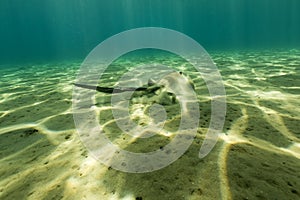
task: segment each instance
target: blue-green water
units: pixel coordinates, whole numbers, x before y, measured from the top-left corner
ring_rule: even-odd
[[[63,1],[57,0],[2,0],[0,4],[0,57],[1,63],[26,62],[57,60],[82,59],[98,44],[107,38],[122,31],[134,28],[152,26],[173,29],[184,33],[196,40],[208,51],[213,50],[272,48],[296,48],[300,46],[300,1],[296,0],[238,0],[211,0],[167,0],[163,1],[157,0],[113,0],[109,1],[97,0],[67,0]]]
[[[163,0],[107,1],[81,0],[0,0],[0,199],[55,199],[147,200],[242,199],[285,199],[298,200],[300,196],[300,127],[300,1],[296,0]],[[83,95],[94,85],[74,86],[82,62],[92,49],[107,38],[125,30],[147,26],[168,28],[184,33],[197,41],[207,50],[221,75],[226,92],[226,116],[220,116],[225,121],[215,146],[206,157],[200,159],[198,155],[212,124],[216,124],[213,118],[212,102],[220,100],[221,94],[214,100],[208,86],[216,80],[202,77],[191,64],[195,61],[203,62],[201,58],[186,59],[171,52],[149,49],[128,52],[113,61],[99,78],[98,87],[123,89],[121,85],[144,89],[133,94],[128,100],[128,114],[117,119],[114,110],[124,111],[122,100],[116,107],[112,106],[112,94],[99,90],[95,95],[92,102],[77,98],[75,90],[81,89]],[[95,112],[96,119],[111,143],[127,151],[138,153],[165,152],[168,158],[172,151],[163,151],[178,133],[182,119],[184,126],[199,111],[190,106],[190,100],[180,101],[187,87],[181,85],[190,86],[196,94],[194,102],[199,104],[200,117],[195,136],[191,138],[189,130],[183,139],[193,138],[192,144],[179,158],[166,167],[145,173],[128,173],[116,170],[112,159],[116,158],[125,167],[137,163],[130,159],[120,159],[118,150],[112,154],[100,148],[99,153],[112,156],[105,165],[95,158],[80,139],[78,125],[74,121],[75,115]],[[133,137],[117,122],[125,119],[143,128],[152,123],[162,125],[162,130],[152,129],[153,137],[146,138]],[[174,71],[158,81],[157,74],[163,74],[156,67],[161,65],[167,66],[183,75]],[[78,119],[88,126],[91,118],[87,115]],[[165,112],[153,112],[152,107],[159,104]],[[78,111],[71,108],[79,102],[84,102]],[[178,97],[168,90],[173,87],[179,91]],[[182,106],[192,114],[181,115]],[[94,73],[87,73],[85,78],[94,77]],[[137,68],[145,64],[150,68]],[[149,130],[137,129],[146,134]]]

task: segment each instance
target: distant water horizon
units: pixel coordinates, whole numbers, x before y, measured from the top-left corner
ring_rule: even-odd
[[[203,0],[177,1],[168,0],[164,1],[139,1],[135,0],[129,1],[98,1],[94,0],[88,1],[82,1],[78,0],[70,1],[47,0],[43,1],[13,1],[0,1],[0,22],[1,26],[0,39],[0,56],[1,64],[45,62],[84,59],[93,48],[106,39],[120,32],[139,27],[163,27],[181,32],[197,41],[208,51],[238,51],[262,49],[300,49],[300,11],[300,1],[294,0],[281,1],[275,0],[233,1],[235,0],[223,1],[219,0],[211,1]]]

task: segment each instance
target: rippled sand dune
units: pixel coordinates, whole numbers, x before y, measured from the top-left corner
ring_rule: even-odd
[[[218,143],[210,154],[202,160],[197,157],[210,122],[210,98],[204,82],[191,67],[180,58],[167,55],[159,57],[132,57],[115,61],[100,81],[103,86],[112,87],[124,72],[143,62],[165,64],[181,71],[193,81],[198,97],[201,117],[197,134],[187,152],[175,162],[163,169],[148,173],[134,174],[117,171],[98,162],[87,151],[76,132],[72,112],[72,91],[77,72],[81,62],[55,63],[45,65],[1,66],[0,72],[0,199],[154,199],[300,199],[300,193],[300,80],[300,51],[296,50],[280,51],[214,52],[211,56],[221,72],[227,95],[227,113],[223,132],[219,137]],[[95,106],[99,115],[99,123],[104,126],[105,133],[112,142],[129,151],[138,152],[148,152],[163,147],[172,139],[172,135],[160,134],[148,139],[133,138],[125,134],[118,128],[111,111],[109,94],[97,93]],[[153,96],[137,96],[131,100],[131,116],[134,121],[142,126],[149,122],[148,105],[156,101]],[[180,105],[171,101],[163,101],[167,116],[165,129],[172,134],[178,128],[180,119]]]

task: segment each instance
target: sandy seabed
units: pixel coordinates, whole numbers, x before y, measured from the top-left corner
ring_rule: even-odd
[[[199,159],[198,154],[210,122],[210,98],[204,82],[180,58],[164,55],[157,58],[149,57],[145,59],[140,56],[120,59],[113,63],[113,67],[102,78],[101,83],[106,86],[112,86],[116,78],[124,72],[120,69],[127,69],[145,61],[153,63],[163,63],[182,71],[193,81],[198,98],[201,116],[197,135],[187,152],[171,165],[157,171],[138,174],[121,172],[100,163],[92,157],[81,142],[75,128],[72,112],[72,91],[77,72],[80,67],[80,62],[53,63],[45,65],[1,66],[0,72],[0,199],[136,199],[150,200],[165,199],[300,199],[300,54],[299,50],[278,51],[214,52],[211,56],[221,72],[227,95],[227,113],[223,133],[221,133],[217,144],[207,157]],[[115,122],[109,105],[111,95],[97,93],[95,106],[99,109],[99,123],[103,125],[106,134],[114,143],[129,151],[140,152],[149,152],[167,144],[171,138],[163,135],[148,140],[130,139],[122,133]],[[146,123],[147,99],[136,97],[131,103],[133,119],[138,124]],[[165,127],[170,133],[179,126],[178,104],[167,102],[164,106],[168,115]]]

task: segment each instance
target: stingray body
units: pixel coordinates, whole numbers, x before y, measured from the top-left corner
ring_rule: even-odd
[[[189,95],[192,88],[194,90],[194,86],[189,79],[180,73],[176,72],[173,72],[168,74],[161,79],[157,81],[155,81],[151,79],[149,79],[148,84],[147,86],[137,87],[138,88],[130,87],[106,87],[86,85],[87,84],[74,83],[75,86],[87,89],[96,90],[96,91],[111,94],[115,93],[132,92],[138,92],[138,96],[150,95],[153,94],[157,95],[159,99],[165,99],[168,95],[174,104],[177,95],[181,96],[182,95]]]

